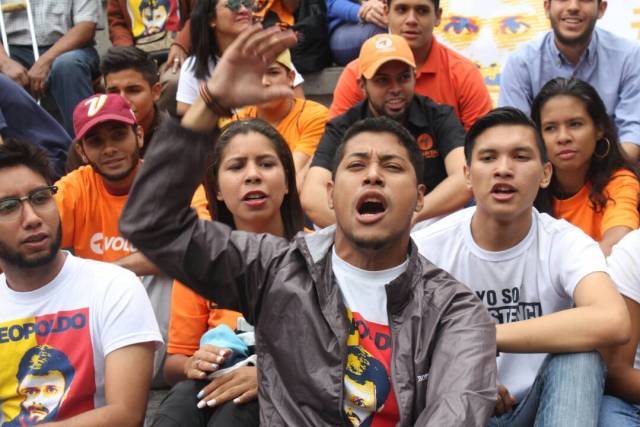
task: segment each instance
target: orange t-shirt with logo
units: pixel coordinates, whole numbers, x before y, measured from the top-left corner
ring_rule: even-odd
[[[79,168],[61,178],[56,184],[58,191],[55,198],[61,218],[62,230],[62,247],[72,249],[76,256],[107,262],[113,262],[135,251],[131,244],[119,233],[118,224],[120,216],[129,195],[113,195],[108,192],[100,175],[95,172],[91,166],[87,165]],[[201,185],[196,192],[193,198],[203,197],[204,189]]]
[[[310,100],[294,98],[294,103],[288,115],[280,122],[276,128],[286,141],[289,147],[292,152],[301,152],[311,157],[314,153],[322,135],[323,135],[328,117],[328,109],[321,104]],[[238,120],[257,117],[257,109],[254,105],[241,110],[234,115],[234,119]]]
[[[454,51],[439,43],[434,36],[428,58],[416,72],[416,80],[415,93],[431,98],[435,102],[452,106],[466,131],[481,117],[492,109],[492,101],[479,70],[471,61]],[[345,67],[336,85],[333,95],[333,99],[329,112],[329,120],[343,113],[366,98],[359,85],[360,71],[359,60],[355,59]]]
[[[173,283],[171,303],[171,315],[169,325],[167,349],[168,354],[183,354],[190,357],[200,346],[200,338],[208,330],[221,324],[225,324],[235,331],[237,324],[237,320],[243,314],[230,310],[217,308],[215,303],[204,298],[194,292],[176,279]],[[198,187],[203,191],[197,191],[192,201],[192,205],[196,210],[201,219],[211,220],[207,205],[206,195],[203,187]]]
[[[561,200],[554,197],[554,210],[557,217],[564,219],[578,227],[595,240],[600,241],[605,233],[610,229],[617,226],[626,226],[634,230],[640,226],[640,215],[638,211],[640,188],[640,183],[634,174],[628,170],[620,169],[614,173],[610,181],[604,189],[604,194],[609,199],[604,209],[598,212],[593,209],[589,196],[593,185],[589,183],[584,185],[580,191],[570,198]]]

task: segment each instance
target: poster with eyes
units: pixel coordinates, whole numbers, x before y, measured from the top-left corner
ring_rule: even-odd
[[[148,36],[168,31],[177,31],[179,26],[179,21],[177,0],[127,0],[127,6],[132,24],[132,33],[136,39],[141,37]]]
[[[443,10],[441,22],[435,33],[440,41],[471,59],[479,68],[495,104],[498,98],[501,70],[510,52],[514,51],[522,44],[539,37],[550,29],[549,21],[545,15],[543,0],[486,0],[480,1],[458,0],[441,0],[440,5]],[[640,41],[640,0],[608,1],[608,7],[602,19],[598,21],[598,25],[621,36]]]

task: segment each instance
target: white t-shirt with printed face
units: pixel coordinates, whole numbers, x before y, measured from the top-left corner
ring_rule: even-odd
[[[16,292],[9,288],[4,274],[0,275],[0,356],[3,365],[0,371],[0,419],[20,425],[21,420],[29,417],[30,408],[41,406],[42,412],[54,419],[67,418],[105,405],[104,375],[106,355],[128,345],[146,342],[163,343],[148,297],[139,280],[132,272],[110,264],[78,258],[67,253],[63,267],[55,279],[43,287],[31,292]],[[49,391],[47,399],[43,393],[45,388]]]
[[[196,78],[194,66],[195,62],[195,56],[189,56],[183,63],[181,67],[177,90],[176,101],[191,105],[198,98],[200,81]],[[297,71],[294,66],[295,77],[293,83],[295,88],[304,82],[303,78]],[[215,64],[213,60],[209,58],[208,65],[209,74],[211,75],[215,68]]]
[[[366,271],[350,265],[337,255],[334,248],[332,254],[332,269],[343,297],[351,327],[347,343],[348,353],[344,381],[344,411],[353,425],[362,425],[395,426],[399,420],[399,412],[390,375],[391,345],[391,334],[388,321],[386,285],[401,275],[407,269],[408,260],[398,266],[383,271]]]
[[[626,297],[640,304],[640,230],[635,230],[629,233],[614,246],[611,254],[607,260],[611,276],[620,293]],[[636,353],[634,367],[640,370],[640,342]]]
[[[411,235],[422,255],[472,289],[483,302],[497,323],[506,323],[535,318],[572,307],[574,290],[580,281],[590,273],[602,271],[606,272],[606,261],[597,244],[589,237],[576,227],[563,220],[558,220],[532,209],[532,225],[526,237],[515,246],[505,251],[493,252],[484,250],[475,243],[471,231],[471,219],[475,211],[473,207],[455,213]],[[498,381],[505,386],[517,400],[521,400],[526,394],[534,380],[546,354],[517,354],[501,353],[497,359],[498,371]]]

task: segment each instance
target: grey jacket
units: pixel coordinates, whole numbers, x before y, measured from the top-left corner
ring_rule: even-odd
[[[299,234],[292,242],[269,235],[234,231],[219,222],[199,220],[189,207],[191,196],[200,181],[205,168],[204,161],[215,135],[202,135],[183,129],[171,119],[158,130],[131,192],[120,222],[121,232],[153,262],[167,273],[221,306],[240,311],[256,328],[261,426],[334,426],[346,424],[343,411],[343,382],[350,326],[341,294],[332,272],[331,259],[334,232],[330,228],[310,235]],[[409,265],[405,273],[386,286],[389,323],[392,339],[391,379],[400,412],[400,426],[484,426],[493,411],[496,397],[495,326],[481,302],[464,286],[421,256],[412,242],[409,252]]]

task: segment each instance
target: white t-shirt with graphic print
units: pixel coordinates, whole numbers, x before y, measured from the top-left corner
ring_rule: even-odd
[[[558,220],[532,209],[532,225],[526,237],[515,246],[505,251],[493,252],[484,250],[475,243],[471,231],[471,219],[475,211],[475,206],[457,212],[411,235],[422,255],[472,289],[483,302],[497,323],[506,323],[535,318],[572,307],[575,288],[584,277],[595,272],[607,272],[605,258],[596,242],[576,227],[563,220]],[[500,353],[497,361],[499,382],[504,385],[517,400],[521,400],[527,393],[534,380],[546,354],[520,354]]]
[[[391,347],[391,335],[388,319],[386,285],[406,271],[408,264],[408,260],[397,266],[387,270],[375,271],[366,271],[353,266],[340,258],[335,251],[335,246],[332,251],[332,269],[342,294],[351,326],[347,344],[348,352],[344,381],[344,410],[353,425],[362,425],[395,426],[399,420],[399,412],[390,375]]]
[[[104,375],[106,356],[112,352],[129,345],[146,342],[163,343],[148,297],[140,281],[132,272],[111,264],[78,258],[68,253],[62,269],[52,282],[32,292],[17,292],[8,287],[5,274],[0,275],[0,359],[2,367],[0,371],[0,419],[18,425],[28,412],[26,408],[42,405],[42,410],[55,419],[67,418],[105,405]],[[45,396],[35,391],[42,389],[43,378],[48,381],[49,398],[39,401],[38,396]]]

